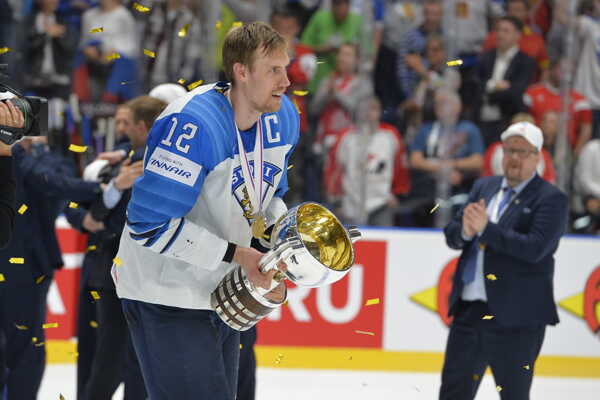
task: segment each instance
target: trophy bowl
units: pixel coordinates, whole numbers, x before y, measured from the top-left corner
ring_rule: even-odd
[[[298,286],[317,287],[331,284],[341,279],[348,273],[354,262],[354,252],[353,243],[362,236],[356,227],[344,227],[334,214],[322,205],[312,202],[305,202],[291,209],[278,219],[272,230],[270,242],[272,249],[261,259],[260,266],[263,273],[273,269],[277,271],[269,289],[257,288],[247,279],[243,270],[239,266],[225,276],[211,295],[211,305],[223,321],[232,328],[241,331],[249,329],[275,309],[285,302],[287,294],[283,280],[288,279]],[[283,284],[283,290],[278,291],[278,296],[273,289]],[[286,266],[283,270],[279,269],[280,262],[284,262]]]

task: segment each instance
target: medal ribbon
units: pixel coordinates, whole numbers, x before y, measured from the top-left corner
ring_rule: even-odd
[[[263,193],[263,166],[264,152],[261,118],[259,117],[257,123],[255,143],[253,153],[254,163],[253,176],[250,171],[250,161],[244,147],[239,129],[235,123],[240,161],[242,172],[252,208],[255,215],[262,211]]]

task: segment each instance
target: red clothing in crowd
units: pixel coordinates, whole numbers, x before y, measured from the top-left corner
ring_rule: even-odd
[[[557,89],[553,88],[546,83],[541,83],[530,86],[526,91],[524,97],[524,103],[529,108],[529,112],[535,119],[536,125],[540,126],[543,117],[546,112],[551,111],[560,113],[562,109],[560,93]],[[588,124],[592,122],[592,114],[590,105],[583,95],[574,90],[571,90],[571,101],[569,105],[569,111],[572,118],[569,118],[568,137],[571,147],[574,148],[577,142],[577,136],[582,124]]]
[[[539,69],[547,69],[549,62],[544,40],[540,35],[534,32],[527,25],[523,30],[519,44],[520,50],[535,60]],[[496,48],[496,35],[495,31],[491,31],[488,35],[484,43],[483,51],[491,50]]]

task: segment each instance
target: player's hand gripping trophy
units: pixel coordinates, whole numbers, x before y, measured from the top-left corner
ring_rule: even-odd
[[[353,242],[361,238],[361,234],[356,227],[345,228],[330,211],[318,203],[308,202],[299,205],[287,211],[275,224],[272,230],[270,242],[272,248],[262,259],[260,263],[262,272],[277,269],[269,289],[256,288],[247,278],[241,267],[236,268],[226,275],[211,295],[211,305],[223,321],[232,328],[241,331],[247,330],[287,300],[287,292],[283,280],[288,279],[298,286],[317,287],[331,284],[343,278],[354,263],[354,253]]]

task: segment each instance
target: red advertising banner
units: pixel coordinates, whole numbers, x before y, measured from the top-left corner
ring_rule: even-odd
[[[332,285],[318,288],[307,288],[290,285],[287,304],[279,309],[272,312],[269,317],[258,324],[258,345],[271,345],[296,346],[300,343],[304,346],[382,348],[387,245],[386,241],[377,241],[361,240],[355,244],[356,252],[355,264],[344,278]],[[376,304],[365,306],[368,300]]]

